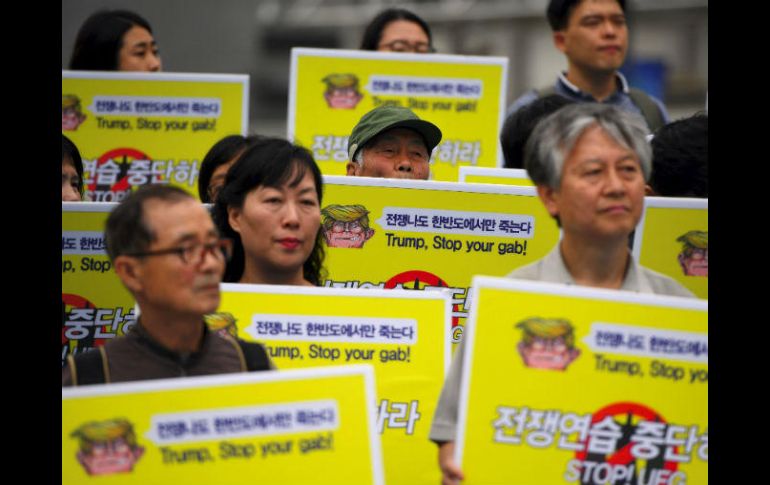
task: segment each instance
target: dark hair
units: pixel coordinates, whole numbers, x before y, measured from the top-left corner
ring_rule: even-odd
[[[239,234],[229,225],[228,207],[242,207],[247,194],[259,186],[278,187],[286,183],[293,185],[299,183],[309,169],[314,179],[319,205],[322,199],[323,182],[321,173],[310,151],[283,139],[270,137],[262,137],[249,146],[228,171],[225,183],[216,200],[213,211],[214,221],[223,236],[233,240],[233,254],[225,269],[223,282],[238,282],[244,272],[245,259],[243,244]],[[322,232],[319,226],[313,251],[303,265],[303,274],[305,279],[318,287],[321,283],[324,254]]]
[[[651,142],[653,157],[652,162],[653,166],[652,173],[649,183],[656,195],[664,196],[708,198],[708,116],[701,112],[690,117],[672,122],[658,129],[655,133]]]
[[[62,164],[66,158],[67,159],[71,160],[78,176],[78,191],[81,197],[83,196],[83,165],[81,156],[77,148],[69,138],[62,134]]]
[[[261,137],[258,135],[253,135],[245,137],[240,135],[231,135],[225,137],[212,146],[205,156],[201,164],[198,182],[198,191],[200,199],[204,203],[209,203],[213,202],[210,198],[208,188],[214,171],[220,166],[229,162],[239,155],[251,144]]]
[[[574,101],[557,94],[547,96],[539,98],[522,107],[507,117],[500,134],[500,138],[504,159],[504,168],[524,169],[524,152],[527,141],[538,121],[542,118],[564,106],[574,103]]]
[[[141,16],[133,12],[125,10],[100,10],[89,16],[78,31],[69,66],[70,70],[91,70],[114,71],[118,70],[119,60],[119,53],[123,43],[123,38],[126,32],[135,26],[141,27],[152,33],[149,23]]]
[[[550,0],[546,11],[546,15],[550,26],[553,31],[559,31],[564,29],[568,24],[571,16],[574,10],[579,4],[586,0]],[[616,0],[624,12],[626,11],[625,0]]]
[[[391,8],[383,11],[373,18],[365,29],[360,48],[362,50],[377,51],[382,36],[382,32],[389,23],[396,20],[406,20],[418,24],[425,33],[428,38],[429,43],[432,44],[432,39],[430,29],[427,23],[415,14],[407,10],[399,8]]]
[[[189,193],[180,188],[167,185],[145,185],[125,197],[110,213],[105,224],[105,232],[104,237],[106,251],[112,261],[118,256],[129,253],[136,253],[146,251],[150,244],[157,236],[146,223],[144,219],[144,205],[147,200],[158,199],[171,203],[189,199],[196,200]]]

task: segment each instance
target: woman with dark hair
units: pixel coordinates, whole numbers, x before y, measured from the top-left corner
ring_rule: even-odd
[[[230,135],[222,139],[212,146],[202,161],[198,181],[198,189],[200,200],[204,203],[213,203],[224,184],[226,175],[229,169],[246,148],[259,139],[259,134],[246,137],[239,135]]]
[[[226,268],[223,282],[317,286],[322,283],[323,243],[320,228],[320,207],[322,196],[322,175],[309,150],[282,139],[265,137],[259,139],[246,149],[227,173],[225,183],[214,204],[214,219],[222,235],[233,240],[233,255]]]
[[[161,62],[157,45],[148,22],[136,13],[124,10],[102,10],[91,15],[84,23],[78,32],[70,61],[69,70],[130,71],[161,71]]]
[[[432,53],[436,51],[432,45],[430,29],[426,22],[410,11],[398,8],[390,8],[379,13],[369,24],[365,30],[360,49],[373,51],[392,52]]]
[[[82,160],[78,150],[74,143],[62,134],[62,201],[79,201],[83,200],[83,169]]]

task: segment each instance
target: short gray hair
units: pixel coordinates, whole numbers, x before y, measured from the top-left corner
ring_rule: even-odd
[[[618,143],[637,154],[645,181],[650,180],[652,151],[646,139],[649,132],[643,119],[639,116],[623,111],[616,107],[597,103],[577,103],[562,108],[541,120],[534,129],[525,147],[525,167],[530,178],[536,185],[544,185],[554,189],[559,189],[565,159],[572,150],[577,139],[589,128],[597,126]]]
[[[142,186],[127,196],[111,211],[106,220],[104,234],[105,248],[110,260],[114,262],[116,257],[126,254],[145,252],[157,237],[153,229],[147,222],[145,216],[145,205],[148,200],[160,200],[172,204],[189,200],[197,201],[192,195],[184,190],[175,186],[154,184]]]
[[[357,163],[360,167],[363,167],[363,147],[358,149],[354,155],[353,160],[353,162]]]

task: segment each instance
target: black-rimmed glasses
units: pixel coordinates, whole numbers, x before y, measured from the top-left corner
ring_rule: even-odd
[[[419,42],[413,44],[407,41],[401,40],[396,40],[389,43],[379,45],[378,48],[386,48],[393,52],[403,52],[426,53],[436,53],[435,48],[430,44]]]
[[[125,253],[126,256],[141,257],[145,257],[172,254],[177,254],[185,264],[192,265],[198,265],[203,261],[207,252],[209,252],[216,258],[228,262],[232,254],[232,240],[223,238],[211,243],[198,243],[172,248],[163,249],[152,251],[132,253]]]

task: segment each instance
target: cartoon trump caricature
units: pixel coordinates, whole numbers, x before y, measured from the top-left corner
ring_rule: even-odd
[[[683,243],[682,251],[678,254],[678,260],[682,268],[684,275],[708,277],[708,232],[692,230],[677,238],[677,242]]]
[[[345,248],[360,248],[373,236],[375,231],[369,228],[368,210],[362,205],[341,205],[333,204],[321,209],[323,235],[328,247]]]
[[[79,450],[77,454],[77,459],[89,475],[106,475],[131,472],[134,465],[143,454],[144,448],[138,445],[132,424],[127,419],[117,418],[104,421],[86,423],[71,433],[71,437],[79,439]]]
[[[74,95],[62,95],[62,131],[75,131],[82,124],[86,117],[82,112],[80,99]]]
[[[230,312],[217,312],[210,314],[204,315],[204,320],[210,331],[218,333],[224,336],[230,336],[238,339],[237,319]]]
[[[560,370],[565,370],[569,364],[579,356],[580,350],[574,347],[574,326],[566,319],[532,317],[517,323],[514,327],[522,329],[523,334],[517,348],[526,366],[533,368]]]
[[[333,109],[354,109],[364,96],[358,91],[359,82],[358,78],[353,74],[342,74],[336,73],[327,75],[322,81],[326,83],[326,89],[324,96],[328,106]]]

